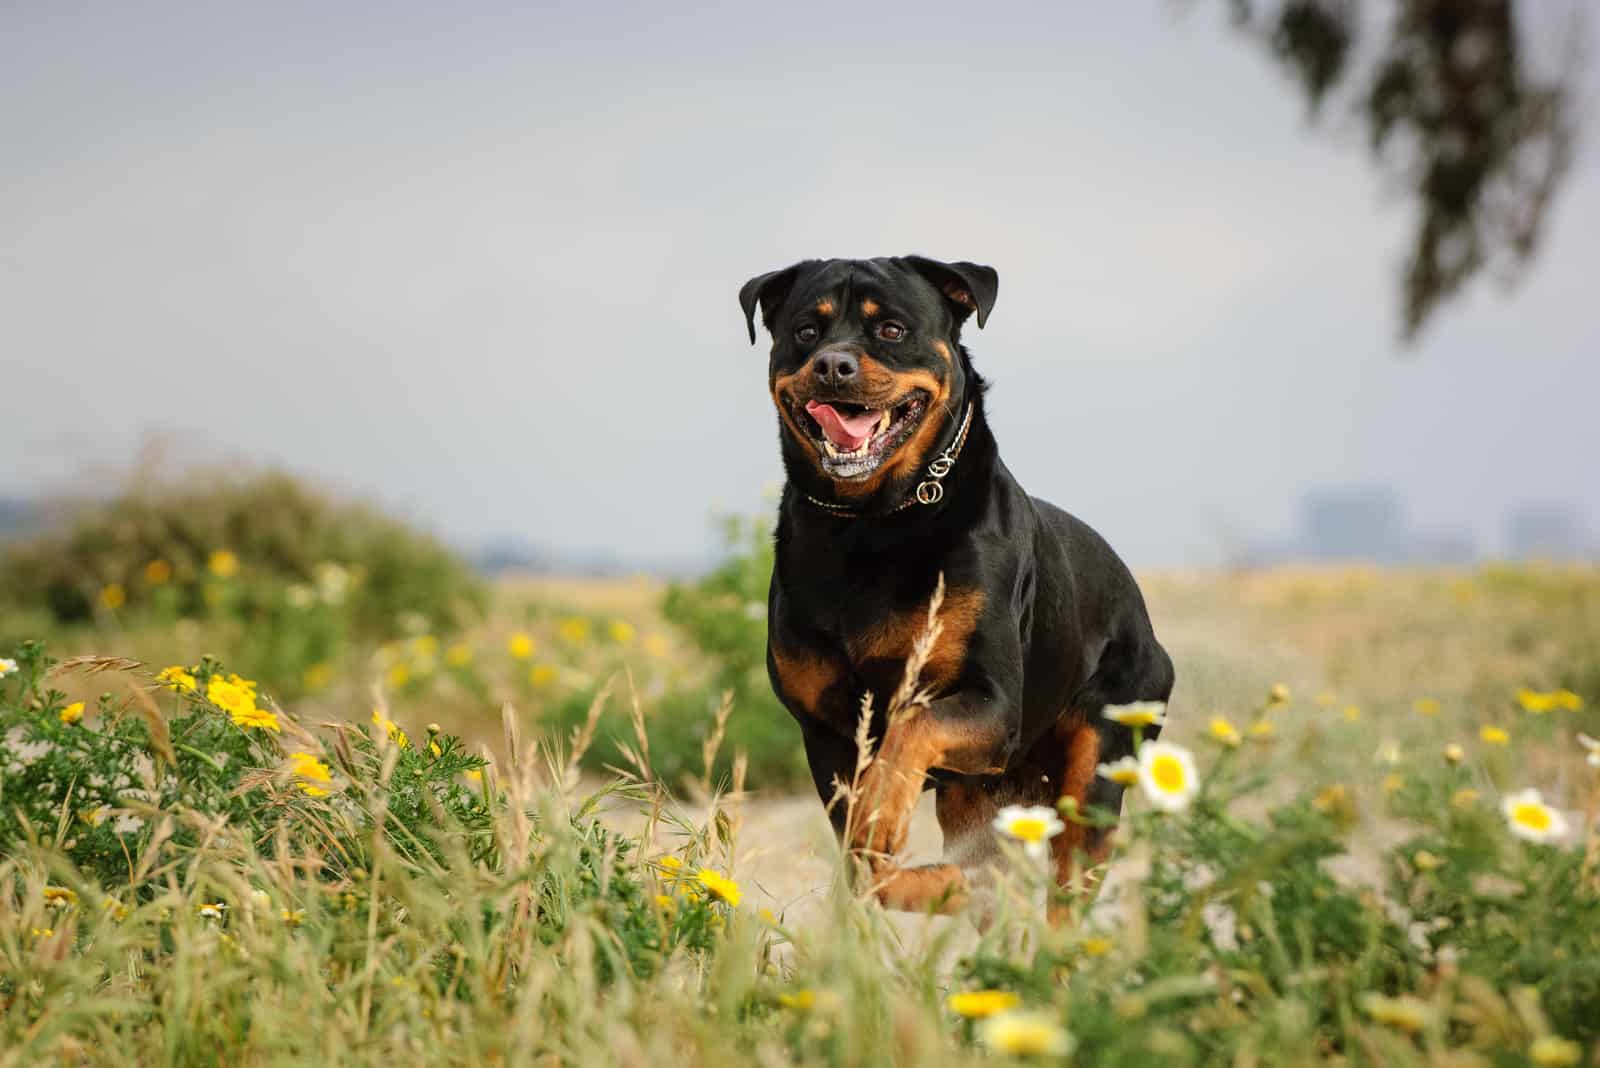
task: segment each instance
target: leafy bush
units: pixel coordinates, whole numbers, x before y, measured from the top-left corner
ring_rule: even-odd
[[[336,662],[354,641],[379,640],[427,630],[449,634],[482,614],[487,596],[484,586],[455,555],[433,539],[361,505],[335,503],[285,474],[267,473],[240,478],[199,474],[178,482],[134,486],[106,502],[82,508],[48,531],[6,548],[0,558],[0,618],[13,617],[0,631],[44,621],[57,627],[84,624],[171,626],[180,620],[204,621],[215,637],[237,636],[228,652],[288,694],[300,690],[307,669]],[[14,642],[28,635],[0,632],[0,641]]]

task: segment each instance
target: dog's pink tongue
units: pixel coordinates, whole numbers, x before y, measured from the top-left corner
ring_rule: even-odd
[[[834,409],[831,405],[813,400],[807,403],[806,410],[819,424],[827,438],[837,447],[847,452],[852,452],[860,448],[869,438],[880,417],[878,412],[869,409],[858,415],[845,415]]]

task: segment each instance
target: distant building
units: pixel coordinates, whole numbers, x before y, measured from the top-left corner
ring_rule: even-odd
[[[1596,547],[1590,543],[1584,525],[1574,509],[1558,503],[1542,502],[1522,505],[1512,510],[1506,520],[1506,550],[1509,556],[1516,559],[1539,558],[1557,560],[1574,560],[1590,558],[1596,555]]]
[[[1296,561],[1323,563],[1363,562],[1397,566],[1455,565],[1472,563],[1479,555],[1471,534],[1458,530],[1412,530],[1400,495],[1391,488],[1380,486],[1319,487],[1307,493],[1301,502],[1299,528],[1286,543],[1253,548],[1248,557],[1251,564],[1258,565]]]

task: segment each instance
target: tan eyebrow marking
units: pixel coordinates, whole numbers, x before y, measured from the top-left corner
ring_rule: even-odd
[[[880,309],[878,304],[870,298],[861,301],[861,310],[864,316],[869,317],[875,316]]]
[[[824,298],[817,303],[816,308],[817,313],[824,316],[832,316],[835,310],[835,306],[831,300]]]

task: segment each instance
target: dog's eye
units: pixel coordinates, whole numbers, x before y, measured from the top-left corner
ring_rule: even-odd
[[[892,321],[886,321],[878,325],[876,332],[878,337],[884,341],[895,342],[902,340],[906,334],[906,329],[902,324]]]
[[[794,337],[797,342],[804,345],[808,345],[814,343],[817,339],[819,335],[816,327],[812,325],[802,325],[794,330]]]

